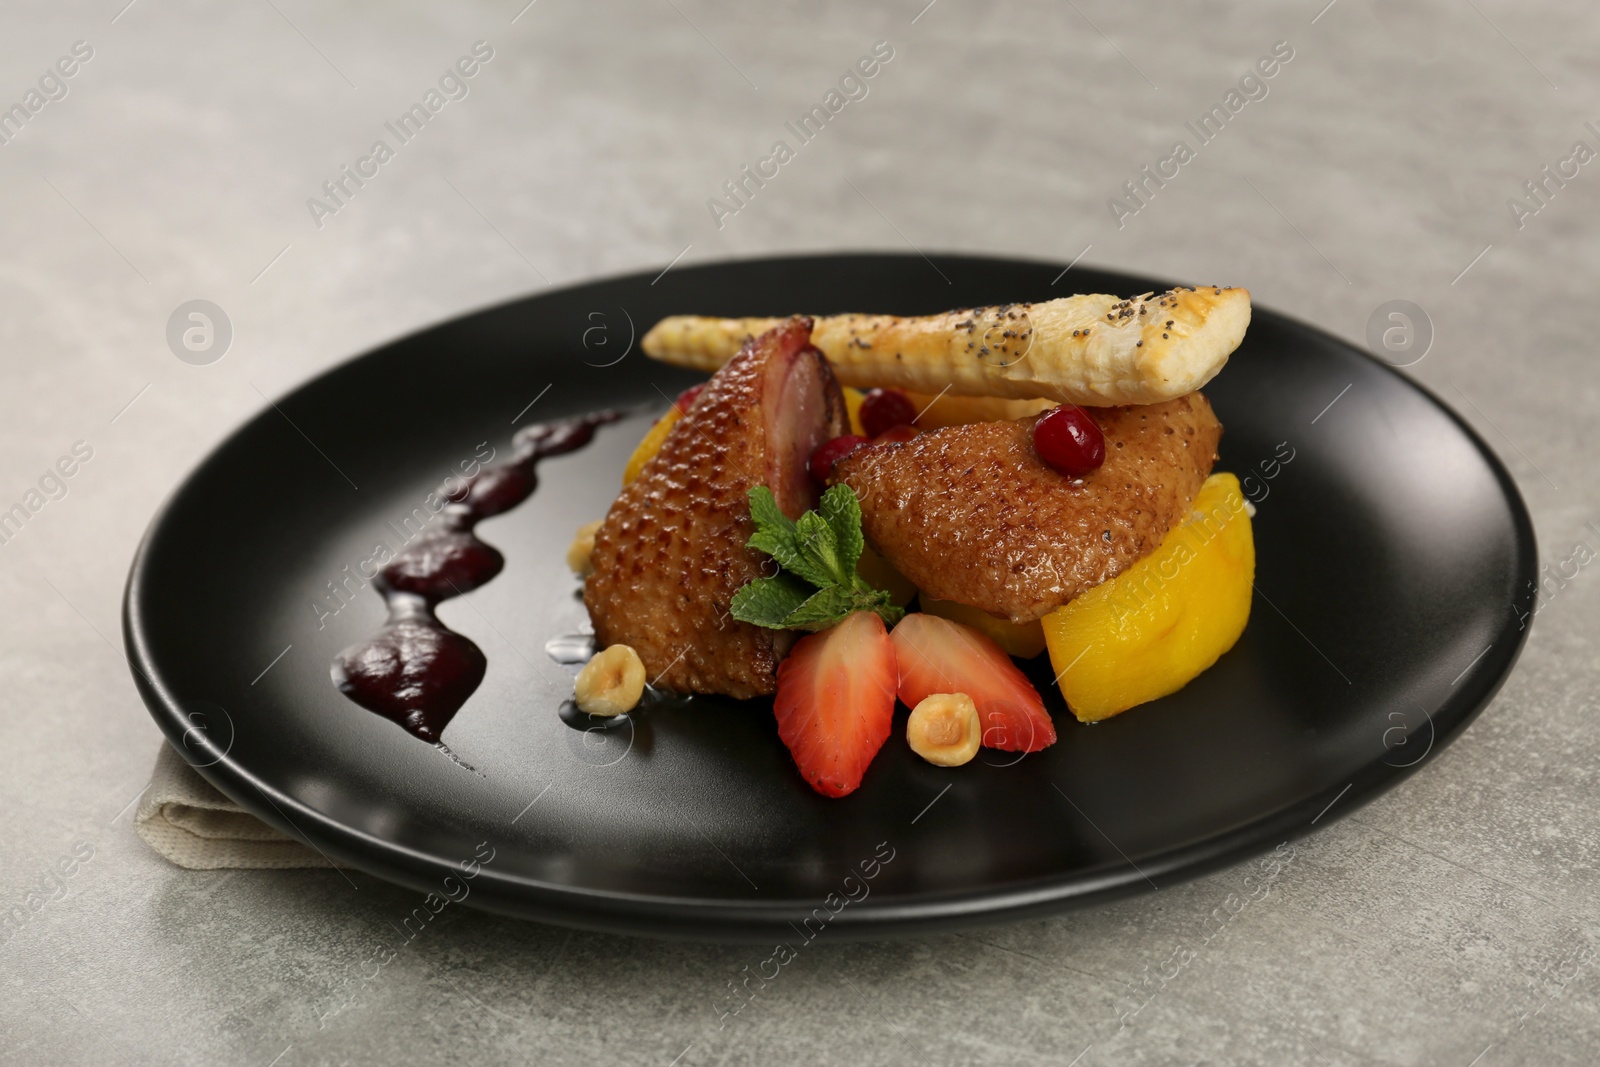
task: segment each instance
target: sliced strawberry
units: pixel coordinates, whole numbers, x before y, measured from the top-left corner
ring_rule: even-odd
[[[1039,751],[1056,742],[1056,730],[1034,686],[995,642],[969,627],[926,613],[907,614],[896,626],[891,636],[899,671],[898,696],[907,706],[914,707],[929,695],[940,693],[965,693],[975,702],[983,729],[982,746],[1001,750],[1028,752]]]
[[[780,735],[806,781],[818,792],[835,798],[847,795],[859,787],[867,768],[891,731],[897,680],[895,648],[880,617],[874,612],[855,612],[833,627],[800,639],[778,668],[774,706]]]

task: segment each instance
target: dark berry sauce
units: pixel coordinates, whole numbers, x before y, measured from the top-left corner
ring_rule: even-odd
[[[513,437],[512,455],[502,462],[481,468],[464,486],[440,487],[436,493],[447,502],[435,527],[394,556],[373,581],[389,610],[385,626],[374,638],[341,651],[330,669],[335,686],[355,703],[394,721],[418,738],[438,745],[443,729],[483,680],[488,661],[475,643],[440,623],[434,609],[442,601],[480,587],[500,573],[505,561],[499,551],[475,537],[474,526],[484,519],[508,511],[529,497],[537,486],[536,465],[543,458],[569,453],[590,443],[597,427],[623,418],[622,412],[608,410],[576,418],[526,427]]]

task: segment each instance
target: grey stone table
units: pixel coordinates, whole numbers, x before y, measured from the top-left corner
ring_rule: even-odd
[[[1600,581],[1585,564],[1600,546],[1593,296],[1599,264],[1600,12],[1593,4],[1483,0],[977,4],[969,0],[721,5],[702,0],[479,0],[456,4],[10,0],[0,17],[0,119],[0,510],[23,502],[31,517],[0,545],[1,908],[17,909],[0,948],[0,1062],[22,1064],[627,1063],[1552,1065],[1600,1062],[1600,722],[1594,702]],[[274,397],[361,348],[471,308],[593,276],[774,251],[909,248],[1027,255],[1247,285],[1259,301],[1358,341],[1384,301],[1413,300],[1431,320],[1431,349],[1409,372],[1454,403],[1507,460],[1531,506],[1552,577],[1521,664],[1494,704],[1426,773],[1304,840],[1267,895],[1209,925],[1253,865],[1107,907],[1030,923],[892,943],[819,946],[720,1030],[713,1011],[751,949],[624,939],[458,912],[376,968],[373,943],[416,897],[370,878],[320,871],[191,874],[147,850],[129,825],[159,742],[121,656],[118,616],[124,570],[149,516],[205,450]],[[176,359],[165,334],[172,310],[197,297],[220,305],[233,325],[225,358],[200,366]],[[880,41],[892,55],[805,144],[787,130]],[[445,84],[426,129],[404,141],[385,132],[481,40],[493,54]],[[795,152],[740,203],[721,191],[785,138]]]

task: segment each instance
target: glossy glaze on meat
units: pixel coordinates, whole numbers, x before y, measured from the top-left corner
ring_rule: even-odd
[[[634,647],[644,663],[650,684],[682,692],[716,693],[744,699],[775,691],[777,664],[796,636],[735,621],[727,614],[733,594],[754,577],[775,573],[775,563],[745,545],[753,531],[746,494],[757,484],[772,488],[783,511],[795,518],[815,504],[817,492],[804,466],[813,448],[848,428],[842,394],[821,354],[809,344],[811,320],[796,317],[752,341],[711,380],[636,479],[616,498],[596,536],[585,596],[599,648],[623,642]]]
[[[1032,444],[1033,418],[955,426],[920,435],[906,443],[863,447],[837,463],[832,477],[851,486],[862,500],[864,534],[876,550],[926,595],[967,604],[1019,623],[1039,618],[1085,590],[1110,579],[1153,550],[1185,515],[1214,462],[1222,428],[1202,394],[1151,405],[1098,409],[1093,412],[1106,440],[1106,460],[1100,468],[1077,480],[1058,473],[1041,461]]]

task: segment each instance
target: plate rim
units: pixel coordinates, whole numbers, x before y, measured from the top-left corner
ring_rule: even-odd
[[[1531,630],[1524,626],[1504,653],[1475,662],[1437,710],[1457,710],[1424,758],[1401,768],[1377,759],[1357,769],[1347,787],[1327,790],[1135,864],[1093,875],[1047,875],[1015,883],[874,902],[869,898],[836,913],[827,925],[830,941],[880,938],[1006,922],[1104,903],[1181,884],[1261,854],[1279,837],[1285,844],[1308,836],[1336,803],[1339,809],[1329,824],[1378,798],[1428,764],[1475,720],[1510,678]],[[779,899],[765,901],[686,897],[556,885],[483,866],[467,899],[480,910],[597,931],[682,939],[763,943],[822,905],[821,900]],[[179,701],[162,677],[148,644],[142,605],[148,597],[149,549],[165,529],[178,496],[225,451],[283,403],[318,387],[325,378],[402,343],[463,320],[533,300],[602,285],[648,282],[656,272],[644,270],[590,278],[467,309],[394,336],[321,369],[241,422],[205,453],[161,500],[137,546],[125,584],[122,611],[124,649],[138,693],[168,742],[183,756],[189,726]],[[426,893],[457,869],[454,862],[345,825],[268,785],[226,753],[196,770],[211,784],[255,816],[342,865]],[[1255,305],[1251,313],[1363,357],[1424,398],[1468,440],[1489,470],[1509,508],[1517,560],[1531,580],[1538,575],[1538,547],[1532,519],[1515,479],[1485,439],[1433,390],[1348,340],[1283,312]],[[848,250],[721,258],[684,267],[679,276],[751,265],[837,259],[912,261],[923,256],[877,250]],[[963,252],[930,252],[933,260],[1056,270],[1061,263],[1025,257]],[[1083,268],[1140,286],[1184,284],[1089,265]]]

